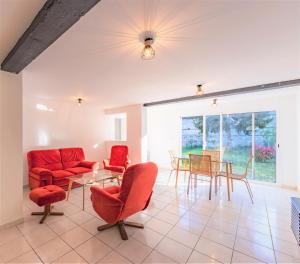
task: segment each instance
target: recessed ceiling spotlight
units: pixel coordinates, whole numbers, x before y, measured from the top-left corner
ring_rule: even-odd
[[[217,99],[215,99],[217,98],[213,99],[212,106],[215,107],[217,106]]]
[[[154,43],[154,38],[150,36],[149,37],[145,37],[144,42],[144,47],[141,54],[141,58],[145,60],[150,60],[154,58],[155,56],[155,51],[151,45]]]
[[[83,99],[81,98],[77,98],[77,102],[78,106],[82,106],[81,105],[83,101]]]
[[[198,84],[197,87],[196,95],[201,96],[204,94],[203,87],[203,85],[202,84]]]

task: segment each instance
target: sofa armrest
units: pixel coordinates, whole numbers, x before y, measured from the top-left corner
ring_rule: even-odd
[[[35,167],[31,169],[31,172],[38,175],[43,176],[51,175],[52,177],[52,172],[50,170],[38,167]]]
[[[99,167],[99,163],[94,161],[81,161],[79,164],[79,166],[92,169],[97,169]]]
[[[35,167],[31,169],[29,173],[29,177],[31,177],[39,181],[44,183],[40,186],[48,185],[51,185],[53,181],[52,180],[53,175],[51,170],[50,172],[50,170],[38,167]]]

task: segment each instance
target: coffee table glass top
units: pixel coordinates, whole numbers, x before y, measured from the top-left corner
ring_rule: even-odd
[[[114,179],[119,177],[122,176],[122,173],[113,172],[108,170],[101,169],[93,172],[84,173],[68,177],[67,178],[73,182],[75,182],[84,185],[97,183],[96,182],[107,180],[110,179]]]

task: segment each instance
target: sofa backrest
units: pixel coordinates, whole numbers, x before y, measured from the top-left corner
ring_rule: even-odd
[[[61,157],[63,168],[72,168],[78,166],[80,162],[84,160],[85,159],[84,152],[82,148],[61,148],[63,149],[59,149],[61,156]]]
[[[63,169],[63,164],[62,164],[60,151],[57,149],[51,149],[47,150],[36,150],[30,151],[27,153],[28,169],[30,170],[35,167],[40,167],[45,169],[54,170],[58,170]]]

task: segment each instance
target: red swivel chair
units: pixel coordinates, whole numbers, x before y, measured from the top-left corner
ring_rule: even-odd
[[[104,169],[116,172],[123,173],[127,168],[130,163],[130,161],[128,158],[128,147],[125,145],[116,145],[111,147],[111,154],[110,159],[106,160],[108,159],[103,160]]]
[[[155,182],[158,170],[156,164],[149,162],[147,163],[137,164],[129,167],[124,174],[122,184],[121,186],[113,186],[102,189],[93,185],[90,189],[92,193],[91,196],[92,204],[94,209],[101,218],[105,220],[108,224],[98,227],[98,231],[102,231],[111,227],[117,225],[119,229],[122,240],[129,240],[124,225],[131,226],[131,227],[144,228],[142,224],[124,221],[130,216],[147,208],[152,194],[152,190]]]

